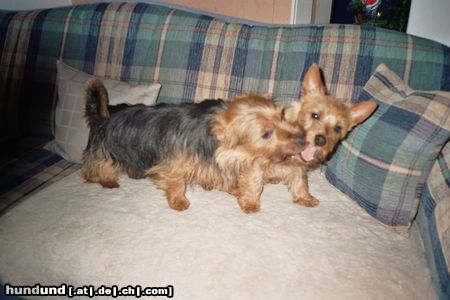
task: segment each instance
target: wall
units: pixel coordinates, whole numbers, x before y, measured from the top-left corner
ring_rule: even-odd
[[[290,24],[291,0],[206,0],[159,0],[162,2],[167,2],[198,9],[214,13],[232,17],[251,20],[261,22],[280,24]]]
[[[261,22],[277,24],[292,24],[329,23],[332,0],[157,0],[155,1],[166,2],[227,16]],[[102,0],[4,0],[0,0],[0,9],[9,9],[16,10],[40,8],[53,7],[74,4],[80,4],[94,2],[101,2]],[[121,0],[124,1],[136,1],[134,0]],[[145,3],[148,0],[140,0]],[[104,0],[102,1],[113,1],[111,0]]]
[[[231,17],[231,20],[234,20],[238,21],[242,19],[265,23],[280,24],[289,24],[291,19],[290,14],[291,0],[207,0],[116,0],[114,1],[135,2],[162,3],[166,3],[175,7],[185,7],[197,11],[204,11],[212,14],[213,15],[219,15]],[[115,0],[73,0],[73,4],[80,4],[96,2],[110,2]]]
[[[24,10],[42,8],[72,5],[72,1],[70,0],[14,0],[0,0],[0,9],[11,10]]]
[[[276,24],[289,24],[291,19],[291,4],[292,0],[153,0],[141,0],[141,2],[164,2],[213,13],[214,14],[229,16],[234,18],[245,19],[260,22]],[[96,2],[100,0],[72,0],[75,4],[79,3]],[[124,1],[134,2],[137,0],[121,0]]]
[[[411,34],[431,39],[442,43],[450,47],[450,18],[449,14],[450,10],[450,0],[412,0],[408,25],[407,32]]]

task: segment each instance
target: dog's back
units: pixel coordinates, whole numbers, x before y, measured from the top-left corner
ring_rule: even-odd
[[[120,163],[126,162],[134,170],[145,170],[166,160],[170,160],[175,153],[180,153],[190,156],[200,156],[199,161],[212,162],[215,151],[218,146],[218,142],[215,136],[211,135],[209,123],[212,115],[226,106],[223,101],[208,100],[198,104],[189,104],[175,105],[165,104],[152,107],[135,107],[123,110],[113,115],[105,125],[105,146],[115,157]]]
[[[156,165],[173,158],[174,154],[183,154],[187,156],[198,156],[199,160],[209,164],[213,161],[215,151],[219,145],[215,136],[210,133],[210,122],[212,116],[227,107],[226,103],[220,100],[206,100],[197,104],[161,104],[153,106],[124,106],[107,117],[103,117],[101,108],[104,100],[87,98],[89,101],[101,103],[95,109],[91,107],[90,111],[86,110],[87,120],[93,120],[88,124],[91,126],[89,148],[101,143],[110,154],[113,161],[127,167],[127,171],[135,177],[141,177],[145,175],[145,171]],[[99,112],[99,116],[89,116],[96,112]],[[91,92],[92,95],[102,95],[98,92]],[[86,108],[90,107],[87,102]]]

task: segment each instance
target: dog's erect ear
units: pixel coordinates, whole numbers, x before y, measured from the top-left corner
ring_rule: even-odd
[[[294,122],[297,120],[299,112],[300,112],[301,108],[301,103],[296,101],[297,102],[292,102],[290,106],[283,109],[282,118],[282,120],[285,120],[289,122]]]
[[[349,111],[350,116],[351,124],[350,123],[351,128],[365,121],[375,110],[378,106],[376,102],[369,100],[365,101],[363,101],[359,103],[352,105]]]
[[[313,64],[308,70],[306,74],[305,75],[302,86],[302,95],[306,95],[312,93],[317,93],[325,95],[326,93],[326,88],[323,82],[321,75],[320,70],[317,64]]]

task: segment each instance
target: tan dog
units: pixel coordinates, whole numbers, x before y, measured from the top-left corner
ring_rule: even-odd
[[[266,168],[265,183],[271,183],[282,182],[287,185],[295,203],[310,207],[314,207],[319,204],[319,200],[310,195],[308,186],[307,173],[327,160],[338,142],[343,139],[352,128],[366,120],[377,108],[377,104],[373,101],[365,101],[349,106],[326,94],[326,88],[321,78],[319,67],[314,63],[309,69],[304,78],[300,102],[295,102],[285,110],[284,118],[289,122],[302,127],[305,133],[305,148],[298,156],[292,156],[289,160],[273,164],[271,168]]]
[[[134,105],[110,114],[108,107],[108,93],[100,80],[90,81],[87,91],[85,116],[90,128],[89,142],[83,156],[84,162],[82,174],[86,181],[98,183],[104,187],[111,188],[119,187],[118,178],[119,172],[125,172],[132,178],[150,177],[157,186],[165,192],[169,206],[176,210],[185,210],[191,205],[185,194],[187,185],[199,185],[207,190],[216,189],[228,192],[237,196],[237,202],[244,213],[260,211],[260,197],[263,187],[263,175],[267,166],[287,159],[303,150],[303,136],[297,124],[288,122],[283,117],[284,108],[276,105],[269,99],[256,95],[237,97],[228,102],[213,100],[207,100],[197,104],[161,104],[154,106]]]

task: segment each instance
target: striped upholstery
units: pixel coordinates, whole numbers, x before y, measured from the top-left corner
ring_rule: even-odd
[[[6,208],[10,207],[26,197],[44,188],[79,169],[80,166],[64,160],[59,156],[41,148],[46,143],[46,139],[38,138],[24,138],[11,142],[9,140],[8,145],[0,144],[0,151],[1,155],[0,164],[0,216]]]
[[[450,294],[450,141],[450,92],[417,92],[411,89],[382,64],[365,86],[360,99],[372,98],[379,102],[379,108],[367,121],[352,131],[339,147],[327,167],[325,175],[330,182],[353,199],[370,214],[398,233],[407,234],[410,226],[417,213],[418,224],[426,251],[429,264],[438,293],[443,300]]]
[[[0,13],[0,74],[5,74],[0,83],[0,94],[2,105],[0,109],[0,131],[2,136],[12,132],[51,135],[49,122],[55,89],[55,61],[59,56],[68,64],[84,72],[123,81],[152,83],[161,82],[160,102],[192,102],[207,98],[225,98],[248,91],[264,92],[274,95],[279,102],[286,103],[298,99],[302,76],[313,61],[321,66],[331,94],[342,99],[356,99],[362,87],[379,64],[384,63],[399,75],[415,89],[437,89],[450,90],[450,50],[437,43],[378,28],[337,25],[321,26],[277,27],[251,26],[224,22],[214,18],[159,6],[140,3],[109,3],[18,13]]]
[[[450,292],[450,142],[448,142],[435,162],[430,174],[423,192],[417,218],[431,273],[441,299],[448,299]]]

